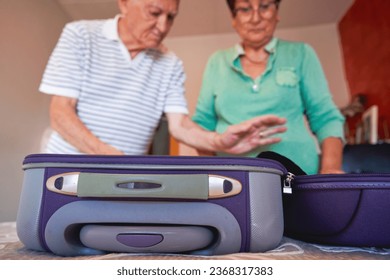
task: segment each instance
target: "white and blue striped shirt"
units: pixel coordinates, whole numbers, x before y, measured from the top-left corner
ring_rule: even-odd
[[[145,50],[132,59],[128,51],[120,39],[117,31],[118,17],[114,19],[79,21],[67,24],[48,62],[39,90],[44,93],[65,96],[78,99],[77,112],[82,122],[98,137],[103,141],[119,149],[127,154],[145,154],[148,150],[152,138],[163,112],[171,112],[188,114],[187,105],[184,95],[184,85],[185,77],[182,61],[171,52],[164,52],[154,49]],[[80,153],[77,149],[65,141],[58,133],[54,132],[49,139],[46,149],[47,153]]]

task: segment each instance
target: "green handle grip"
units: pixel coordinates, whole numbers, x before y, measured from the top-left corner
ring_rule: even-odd
[[[77,196],[82,197],[122,197],[145,198],[169,198],[192,199],[200,199],[204,200],[208,199],[209,191],[209,183],[207,174],[187,174],[183,175],[171,174],[112,174],[90,173],[79,173],[77,185]]]

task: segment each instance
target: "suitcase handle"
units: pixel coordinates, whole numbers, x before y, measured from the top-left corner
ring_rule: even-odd
[[[211,244],[215,237],[212,231],[206,227],[200,226],[194,226],[172,225],[166,226],[136,225],[124,225],[120,226],[87,224],[83,226],[80,231],[80,240],[83,245],[87,247],[103,251],[126,252],[142,252],[169,253],[188,252],[202,249]]]
[[[218,198],[236,195],[241,192],[242,186],[240,182],[232,178],[218,175],[200,174],[117,174],[95,173],[71,172],[73,173],[65,173],[53,176],[48,179],[46,185],[49,190],[54,192],[81,197],[118,197],[141,198],[163,198],[186,199],[197,199],[206,200],[212,198]]]

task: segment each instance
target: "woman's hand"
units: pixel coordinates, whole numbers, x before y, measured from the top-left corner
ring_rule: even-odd
[[[322,174],[341,174],[346,173],[342,170],[343,148],[343,143],[341,139],[336,137],[329,137],[324,140],[321,146],[322,153],[321,158],[321,165],[319,173]]]

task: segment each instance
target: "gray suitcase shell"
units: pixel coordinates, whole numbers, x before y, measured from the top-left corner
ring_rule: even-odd
[[[24,179],[17,220],[17,232],[20,239],[28,249],[45,251],[64,256],[90,255],[111,252],[136,252],[181,253],[201,255],[214,255],[241,252],[263,252],[274,248],[280,243],[283,233],[282,180],[286,170],[281,164],[275,161],[263,159],[208,157],[130,156],[104,156],[36,154],[26,157],[23,164]]]

